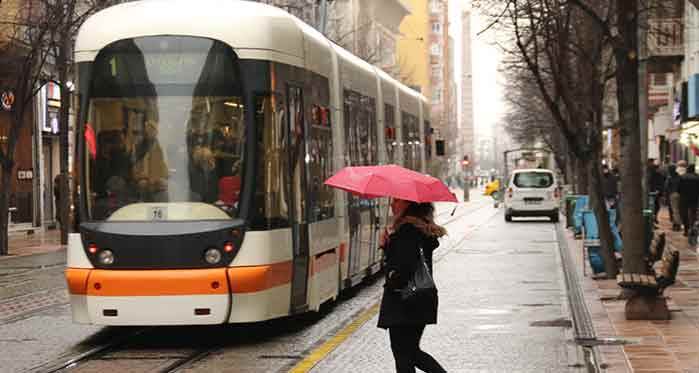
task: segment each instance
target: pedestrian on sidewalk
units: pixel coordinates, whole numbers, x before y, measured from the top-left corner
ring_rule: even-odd
[[[426,304],[408,304],[403,301],[399,292],[406,284],[421,262],[419,253],[422,248],[427,265],[431,274],[433,252],[439,245],[438,238],[446,235],[446,229],[434,223],[434,207],[432,203],[419,203],[397,199],[392,199],[391,208],[395,217],[390,236],[381,238],[385,256],[386,278],[377,327],[389,330],[390,343],[398,373],[414,373],[416,368],[428,373],[442,373],[446,371],[432,356],[421,350],[420,341],[426,325],[437,323],[438,298]]]
[[[658,223],[657,219],[657,215],[659,211],[660,207],[660,203],[665,182],[662,174],[659,170],[659,166],[654,158],[649,158],[647,165],[647,191],[650,193],[655,192],[653,217],[656,224]]]
[[[695,165],[692,164],[687,167],[687,173],[680,177],[679,185],[680,203],[681,215],[684,226],[684,236],[686,236],[696,220],[696,212],[699,201],[699,176],[695,172]]]
[[[671,219],[673,231],[681,231],[682,220],[680,214],[680,198],[679,189],[680,175],[678,174],[676,165],[668,165],[668,176],[666,180],[665,195],[668,196],[668,202],[669,214]]]
[[[606,203],[608,209],[616,209],[618,193],[618,181],[615,175],[611,173],[607,165],[603,165],[602,168],[603,179],[602,181],[603,193]]]

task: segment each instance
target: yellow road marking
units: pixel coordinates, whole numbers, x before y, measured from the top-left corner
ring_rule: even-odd
[[[311,371],[311,369],[348,338],[364,324],[378,313],[379,307],[379,302],[377,302],[348,325],[323,344],[311,352],[308,357],[307,357],[292,368],[288,373],[306,373]]]

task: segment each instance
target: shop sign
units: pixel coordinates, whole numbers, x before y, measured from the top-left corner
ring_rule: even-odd
[[[3,110],[7,111],[11,110],[14,104],[15,100],[15,95],[13,91],[7,90],[8,91],[3,91],[0,97],[0,104]]]
[[[17,173],[17,178],[22,181],[25,180],[32,180],[33,178],[33,170],[29,169],[27,170],[18,170]]]

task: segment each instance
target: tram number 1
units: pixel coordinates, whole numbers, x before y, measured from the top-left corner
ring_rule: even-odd
[[[158,206],[154,207],[150,207],[149,215],[150,219],[150,220],[154,220],[158,221],[167,219],[167,208],[165,207]]]

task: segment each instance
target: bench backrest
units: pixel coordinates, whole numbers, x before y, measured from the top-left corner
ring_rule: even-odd
[[[659,234],[655,233],[651,242],[649,249],[648,261],[652,263],[662,259],[664,255],[664,251],[666,243],[666,237],[664,232]]]
[[[657,278],[657,283],[660,288],[665,288],[675,283],[679,266],[680,257],[679,256],[679,251],[675,250],[666,250],[663,255],[661,260]]]

